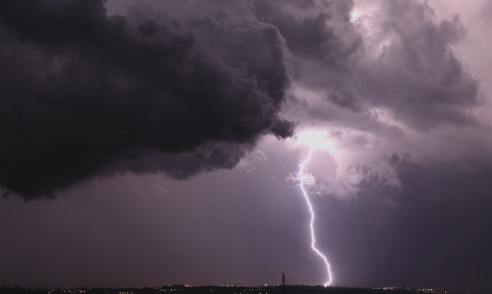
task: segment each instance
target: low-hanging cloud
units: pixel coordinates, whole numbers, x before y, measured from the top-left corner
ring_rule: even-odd
[[[250,19],[239,20],[229,16],[200,17],[191,22],[178,19],[162,19],[158,22],[146,17],[132,19],[118,15],[108,16],[104,1],[55,1],[14,1],[0,3],[0,120],[0,183],[6,190],[28,198],[55,195],[57,191],[94,176],[109,173],[130,171],[143,172],[163,172],[178,178],[184,178],[205,170],[233,167],[260,136],[271,133],[282,139],[292,134],[293,124],[278,117],[289,82],[283,39],[275,27]],[[213,37],[225,35],[220,40]]]

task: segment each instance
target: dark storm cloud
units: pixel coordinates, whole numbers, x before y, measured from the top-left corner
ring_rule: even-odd
[[[296,1],[285,1],[278,0],[274,1],[255,1],[255,7],[256,17],[260,20],[273,24],[277,27],[286,41],[288,47],[294,55],[318,62],[322,62],[331,67],[344,66],[346,61],[350,58],[351,54],[358,50],[361,40],[355,29],[349,20],[350,12],[353,6],[353,1],[316,1],[312,0]]]
[[[295,79],[309,88],[320,89],[326,91],[328,99],[339,106],[359,112],[361,106],[354,93],[355,80],[353,68],[358,58],[363,52],[362,39],[355,27],[350,21],[350,13],[354,5],[353,1],[325,1],[307,0],[305,1],[255,1],[255,12],[258,19],[275,25],[285,39],[287,46],[294,56]]]
[[[371,113],[376,108],[390,111],[397,120],[414,129],[424,131],[446,124],[459,125],[476,123],[468,111],[479,104],[477,84],[454,54],[452,46],[463,37],[464,31],[458,18],[438,22],[428,4],[416,1],[379,1],[376,14],[362,20],[360,25],[352,20],[353,1],[232,1],[213,0],[209,1],[134,1],[124,16],[108,16],[104,1],[14,1],[0,4],[0,75],[0,186],[29,198],[49,194],[96,175],[123,172],[163,172],[178,178],[186,178],[201,171],[234,167],[244,153],[251,149],[260,136],[269,133],[282,138],[292,135],[294,124],[278,117],[291,81],[310,90],[323,92],[327,108],[314,106],[309,115],[315,118],[340,123],[354,129],[378,133],[387,128],[375,120]]]
[[[251,19],[237,19],[230,15],[201,16],[193,20],[162,19],[158,22],[144,16],[137,20],[118,16],[108,16],[103,1],[54,1],[9,1],[0,3],[0,183],[7,190],[29,198],[54,195],[56,191],[99,174],[131,170],[141,172],[156,171],[183,178],[203,170],[233,167],[245,151],[252,147],[259,136],[270,133],[282,138],[292,135],[293,124],[278,117],[289,82],[285,58],[285,45],[276,27]]]

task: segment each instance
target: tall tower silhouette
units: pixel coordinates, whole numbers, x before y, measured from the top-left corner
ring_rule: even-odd
[[[286,293],[285,284],[285,274],[283,270],[282,275],[282,280],[281,289],[281,293],[284,294]]]

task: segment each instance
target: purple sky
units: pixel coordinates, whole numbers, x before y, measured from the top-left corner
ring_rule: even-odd
[[[484,0],[380,1],[263,0],[157,1],[134,0],[101,2],[100,1],[13,1],[0,4],[0,187],[5,196],[0,198],[0,285],[38,287],[113,286],[159,286],[165,284],[277,284],[284,269],[288,283],[323,284],[325,277],[323,264],[310,249],[307,211],[294,176],[309,148],[302,143],[302,133],[309,130],[324,131],[329,149],[317,151],[309,167],[309,189],[317,216],[318,244],[331,261],[335,286],[399,286],[491,290],[492,262],[492,213],[492,104],[492,38],[490,34],[492,2]]]

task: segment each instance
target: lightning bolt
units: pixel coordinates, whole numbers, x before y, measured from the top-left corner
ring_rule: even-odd
[[[325,287],[331,285],[333,277],[332,276],[330,263],[329,263],[327,258],[316,246],[316,236],[314,227],[315,219],[315,215],[312,204],[305,187],[306,173],[306,166],[310,161],[314,152],[314,148],[311,147],[308,154],[307,158],[299,164],[299,170],[297,175],[299,182],[299,186],[309,211],[310,215],[310,220],[309,227],[310,225],[311,246],[312,250],[322,259],[326,268],[327,274],[327,280],[324,284]]]

